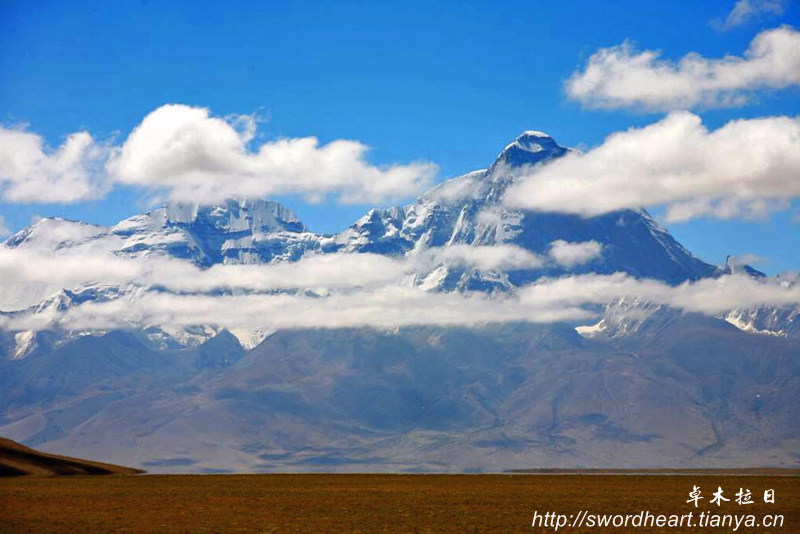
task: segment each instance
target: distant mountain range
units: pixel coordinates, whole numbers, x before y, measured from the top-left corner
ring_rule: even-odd
[[[81,455],[161,471],[300,470],[495,470],[538,467],[794,466],[800,459],[799,405],[800,307],[732,309],[716,317],[686,313],[640,299],[607,301],[592,324],[537,325],[512,323],[470,329],[429,326],[382,331],[365,328],[318,330],[225,329],[211,323],[179,328],[156,324],[123,329],[74,331],[58,328],[0,331],[0,435],[54,452]],[[419,267],[406,282],[429,291],[505,293],[545,277],[590,273],[624,273],[673,285],[737,272],[766,283],[795,284],[793,279],[770,280],[761,272],[730,259],[724,267],[710,265],[693,256],[644,210],[626,210],[593,218],[507,209],[500,200],[521,169],[563,156],[569,151],[541,132],[527,131],[506,147],[491,166],[442,183],[407,206],[372,210],[338,235],[312,233],[288,208],[266,199],[232,199],[217,205],[173,204],[126,219],[110,228],[48,217],[11,236],[1,247],[47,254],[105,252],[121,258],[166,258],[186,261],[203,269],[222,264],[280,264],[319,254],[370,253],[397,258],[417,256],[429,250],[512,245],[539,257],[556,258],[536,265],[482,268],[466,264],[438,262]],[[168,291],[161,287],[98,282],[71,287],[29,282],[0,285],[0,309],[5,317],[34,319],[87,303],[123,300],[133,293]],[[583,246],[588,252],[577,258],[552,255],[558,243]]]

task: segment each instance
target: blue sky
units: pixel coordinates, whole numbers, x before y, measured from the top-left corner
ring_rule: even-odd
[[[791,2],[783,15],[758,18],[724,32],[712,27],[710,21],[727,16],[734,2],[469,2],[258,2],[237,4],[202,2],[3,2],[0,9],[0,119],[5,124],[25,123],[55,148],[69,133],[86,128],[97,140],[125,137],[149,112],[168,102],[208,107],[217,115],[257,112],[266,119],[259,127],[259,139],[316,135],[322,142],[354,138],[371,146],[370,161],[379,164],[425,159],[440,165],[440,180],[489,165],[503,146],[526,128],[547,131],[562,145],[590,147],[601,142],[609,133],[658,121],[664,113],[589,110],[565,97],[564,82],[595,50],[633,40],[640,48],[662,50],[666,58],[677,59],[692,51],[707,57],[742,54],[757,32],[783,24],[798,26],[799,6]],[[723,221],[702,218],[667,226],[680,241],[704,260],[720,264],[726,254],[756,254],[768,260],[758,267],[771,273],[799,266],[800,243],[795,207],[759,221]],[[12,231],[29,224],[35,216],[58,215],[107,225],[147,208],[145,197],[133,189],[118,188],[101,200],[68,205],[0,203],[0,211]],[[712,129],[732,119],[798,114],[800,97],[797,88],[763,93],[745,107],[697,112]],[[344,228],[371,206],[313,205],[292,197],[283,199],[313,230],[333,232]]]

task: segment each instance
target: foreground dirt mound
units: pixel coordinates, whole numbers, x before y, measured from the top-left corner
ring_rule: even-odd
[[[5,438],[0,438],[0,476],[45,475],[96,475],[119,474],[132,474],[143,473],[144,471],[137,469],[50,454],[40,452]]]

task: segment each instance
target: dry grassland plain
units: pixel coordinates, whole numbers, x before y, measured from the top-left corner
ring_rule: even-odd
[[[778,529],[742,529],[738,532],[800,532],[800,478],[795,476],[529,475],[212,475],[20,477],[0,479],[0,532],[553,532],[552,528],[531,528],[533,513],[578,514],[581,510],[599,514],[635,514],[645,510],[655,514],[684,514],[703,511],[724,514],[783,514],[784,526]],[[730,529],[655,528],[634,530],[640,532],[730,532]],[[737,505],[734,494],[742,487],[752,490],[754,505]],[[630,532],[634,529],[563,528],[558,532]],[[686,502],[694,484],[704,493],[698,509]],[[718,507],[708,502],[719,486],[731,500]],[[775,504],[763,503],[763,490],[775,490]]]

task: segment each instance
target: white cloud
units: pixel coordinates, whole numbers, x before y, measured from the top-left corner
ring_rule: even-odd
[[[0,247],[0,311],[20,310],[37,304],[61,289],[71,289],[85,285],[101,284],[123,285],[142,277],[144,273],[144,265],[106,253],[98,253],[87,250],[84,255],[74,251],[64,253],[31,249]]]
[[[734,264],[739,266],[750,265],[755,265],[760,264],[767,263],[767,259],[758,255],[749,253],[738,256],[732,257],[730,259]]]
[[[0,299],[0,308],[7,310],[20,309],[61,288],[73,290],[85,286],[107,285],[156,287],[183,293],[204,293],[217,291],[246,292],[304,291],[313,290],[325,295],[330,292],[364,290],[382,287],[408,285],[411,274],[429,271],[440,264],[487,271],[539,268],[544,259],[526,250],[512,245],[478,246],[455,245],[429,249],[418,255],[397,259],[377,254],[365,253],[308,255],[297,261],[263,265],[235,264],[218,264],[206,269],[199,268],[189,261],[162,256],[120,256],[106,250],[77,247],[54,252],[38,248],[33,249],[0,247],[0,290],[7,299]],[[55,231],[64,226],[62,235],[69,237],[77,232],[67,225],[55,225]],[[20,292],[26,297],[24,304],[13,306]]]
[[[233,291],[266,292],[284,290],[353,290],[399,284],[412,268],[411,262],[374,254],[336,254],[307,256],[296,262],[261,265],[238,264],[234,265],[219,264],[203,270],[186,260],[155,256],[124,257],[101,251],[50,252],[0,247],[0,290],[7,294],[26,286],[29,293],[40,287],[52,292],[59,288],[74,289],[86,286],[108,285],[157,287],[176,292],[211,292],[220,290]]]
[[[514,245],[502,244],[491,246],[474,246],[458,244],[428,249],[416,260],[425,266],[432,267],[442,264],[448,266],[463,267],[485,271],[535,269],[541,267],[544,263],[543,259],[527,250]]]
[[[417,277],[413,276],[431,272],[440,265],[485,271],[507,271],[541,268],[547,259],[514,245],[503,244],[495,246],[478,246],[456,245],[432,248],[403,258],[395,258],[369,253],[307,255],[297,261],[263,265],[235,264],[219,264],[203,270],[186,260],[157,255],[123,256],[101,248],[64,247],[54,251],[43,248],[0,248],[0,309],[5,311],[20,310],[38,303],[60,289],[77,290],[88,287],[119,286],[126,292],[140,293],[140,288],[154,288],[180,294],[206,294],[220,292],[233,294],[252,293],[269,294],[277,292],[302,293],[309,290],[320,297],[381,291],[387,288],[410,288]],[[601,247],[597,242],[570,243],[554,242],[550,258],[562,264],[571,265],[587,261],[600,252]],[[49,225],[66,240],[90,231],[93,227],[81,228],[66,224]],[[59,238],[54,244],[63,243]]]
[[[214,203],[233,196],[265,196],[283,194],[298,194],[313,202],[321,201],[332,195],[340,203],[374,203],[392,201],[412,196],[430,186],[438,168],[434,163],[420,161],[382,166],[371,165],[366,159],[368,147],[356,140],[336,140],[323,145],[314,137],[278,139],[251,149],[257,126],[254,116],[240,115],[222,118],[211,116],[209,109],[174,104],[161,106],[147,115],[120,147],[97,143],[88,132],[72,133],[57,150],[47,149],[41,136],[20,129],[0,127],[0,184],[4,200],[11,202],[70,203],[101,197],[115,184],[140,186],[168,196],[175,201]]]
[[[338,254],[306,256],[299,261],[264,265],[219,265],[203,270],[184,260],[158,256],[123,257],[99,250],[48,252],[0,247],[0,292],[5,295],[8,289],[28,285],[73,289],[83,285],[120,286],[119,293],[112,292],[112,300],[73,305],[65,310],[54,307],[2,319],[5,329],[43,329],[57,325],[72,329],[161,326],[172,327],[207,324],[228,328],[261,329],[369,326],[384,328],[421,324],[470,325],[507,321],[552,322],[588,319],[595,314],[597,305],[622,297],[641,298],[683,310],[711,314],[752,306],[800,304],[800,288],[789,278],[759,282],[738,274],[673,286],[654,280],[639,280],[620,273],[612,275],[591,274],[542,280],[506,295],[431,292],[412,285],[413,274],[435,262],[487,270],[541,267],[543,258],[510,244],[493,247],[441,247],[419,255],[395,259],[373,254]],[[599,242],[569,243],[557,240],[550,248],[551,259],[568,265],[588,260],[602,252]]]
[[[594,240],[574,243],[561,240],[556,240],[550,244],[549,256],[559,264],[568,267],[576,265],[584,264],[600,256],[602,252],[602,245],[598,242]]]
[[[752,20],[763,18],[767,16],[777,16],[782,15],[785,11],[789,0],[738,0],[732,9],[724,20],[713,20],[711,25],[720,30],[727,30],[744,24]]]
[[[478,170],[459,177],[447,180],[438,185],[433,189],[426,193],[426,196],[434,200],[446,203],[453,203],[460,202],[466,199],[475,197],[481,190],[484,185],[481,179],[486,170]]]
[[[106,252],[111,250],[117,242],[113,239],[107,239],[108,228],[101,226],[58,218],[43,218],[35,215],[32,219],[32,225],[24,229],[25,238],[19,246],[24,249],[35,250],[48,254],[55,252],[83,253]]]
[[[390,328],[413,325],[459,325],[468,326],[499,322],[522,321],[546,323],[586,319],[596,314],[591,307],[620,298],[635,297],[691,312],[718,314],[732,309],[756,306],[780,306],[800,304],[800,286],[794,286],[757,282],[746,276],[735,275],[672,286],[656,280],[638,280],[621,273],[611,275],[592,274],[544,280],[522,288],[514,295],[490,295],[475,293],[446,293],[428,292],[417,288],[392,285],[365,291],[333,293],[327,296],[311,297],[302,294],[192,295],[150,292],[134,292],[126,298],[104,302],[88,302],[63,311],[49,310],[46,314],[6,319],[5,327],[11,329],[33,329],[56,325],[71,329],[103,329],[121,327],[156,325],[170,327],[210,324],[226,328],[265,329],[361,327]]]
[[[166,189],[172,201],[214,202],[232,196],[262,196],[280,194],[300,194],[312,201],[319,201],[332,193],[342,203],[380,202],[410,196],[429,186],[437,169],[435,165],[425,162],[380,167],[369,164],[365,159],[368,148],[358,141],[338,140],[322,145],[314,137],[282,139],[265,143],[253,150],[247,148],[255,133],[255,122],[246,116],[239,116],[233,121],[211,116],[208,109],[177,105],[165,105],[153,111],[137,126],[108,163],[109,173],[118,181],[126,184]]]
[[[617,273],[612,275],[591,274],[567,277],[535,283],[521,290],[521,300],[534,302],[543,307],[560,305],[565,306],[578,306],[592,303],[599,304],[620,298],[643,298],[653,303],[662,304],[687,311],[708,314],[718,314],[732,309],[765,306],[776,306],[797,305],[800,301],[800,286],[785,287],[777,283],[765,283],[757,281],[746,275],[732,275],[689,282],[674,287],[653,279],[637,279],[623,273]]]
[[[417,288],[391,286],[366,292],[339,294],[318,298],[296,295],[191,296],[165,294],[148,294],[126,301],[115,301],[107,303],[87,303],[72,309],[54,319],[63,326],[76,329],[121,327],[133,325],[155,325],[184,326],[202,324],[213,324],[227,328],[266,328],[270,329],[293,328],[326,328],[370,326],[384,328],[426,324],[453,325],[474,325],[487,323],[524,320],[532,322],[553,322],[590,317],[590,313],[577,307],[567,308],[538,309],[535,305],[528,305],[516,299],[497,298],[493,299],[483,294],[432,293]]]
[[[96,143],[86,131],[70,134],[57,150],[48,150],[41,136],[19,129],[0,127],[0,183],[3,199],[10,202],[71,203],[100,197],[108,190],[109,185],[104,178],[101,167],[107,153],[107,148]]]
[[[410,268],[406,262],[375,254],[364,253],[360,254],[332,254],[307,256],[295,262],[276,263],[267,265],[221,264],[202,270],[185,261],[164,259],[145,262],[146,271],[141,281],[148,285],[158,285],[174,291],[203,292],[218,290],[271,291],[292,289],[345,290],[379,287],[400,283]]]
[[[84,284],[102,283],[107,284],[123,284],[142,277],[144,273],[144,267],[141,263],[107,254],[73,254],[43,253],[32,250],[0,248],[0,278],[3,284],[41,283],[68,289]]]
[[[607,109],[631,108],[636,110],[663,111],[679,109],[741,106],[748,102],[751,92],[761,89],[780,89],[800,84],[800,33],[787,25],[757,34],[742,57],[728,56],[718,59],[707,59],[695,53],[688,54],[676,63],[660,58],[660,52],[647,50],[639,53],[629,41],[610,48],[600,49],[591,56],[582,70],[577,70],[566,83],[567,95],[588,107]]]
[[[588,217],[623,209],[651,205],[668,205],[666,220],[681,221],[700,216],[724,218],[762,216],[776,209],[789,209],[788,199],[800,195],[800,118],[780,117],[732,121],[715,131],[708,131],[698,116],[687,112],[674,112],[662,120],[649,126],[612,134],[599,146],[585,153],[571,153],[546,165],[534,168],[510,187],[503,200],[507,206],[538,211],[572,213]]]

